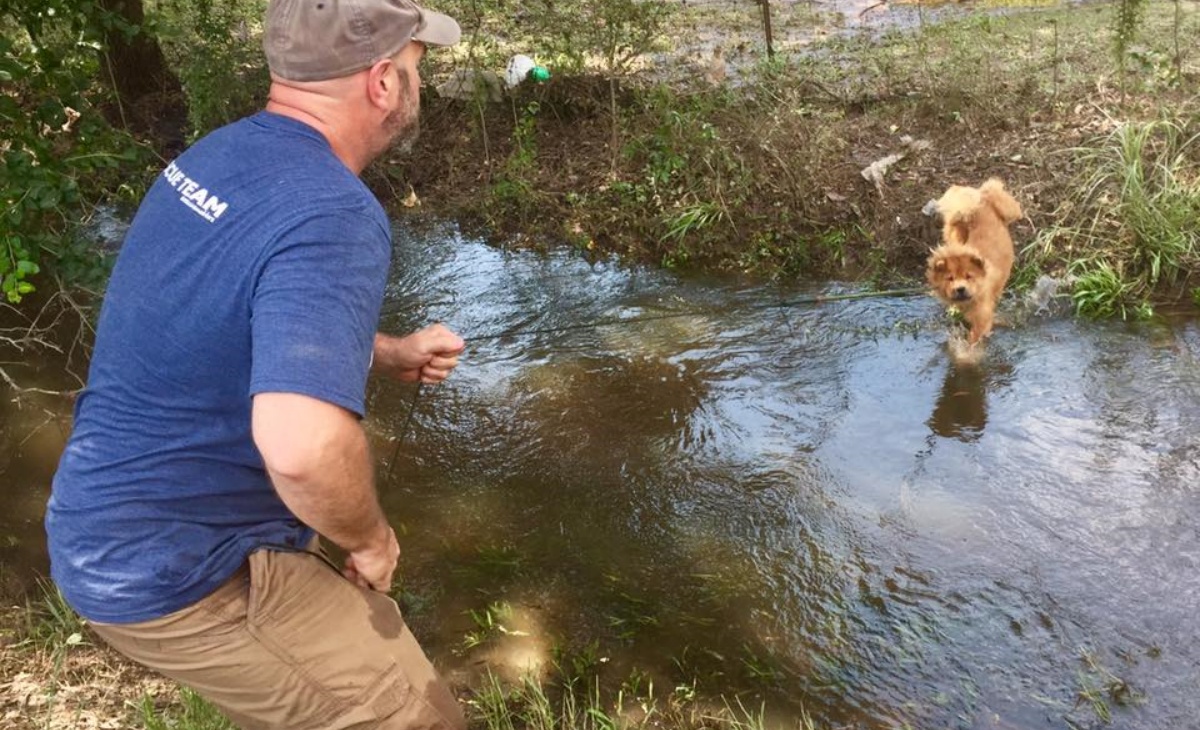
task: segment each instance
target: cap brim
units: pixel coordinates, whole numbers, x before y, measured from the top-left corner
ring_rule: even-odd
[[[422,24],[414,35],[413,40],[436,46],[451,46],[459,42],[461,35],[461,29],[457,22],[449,16],[422,8]]]

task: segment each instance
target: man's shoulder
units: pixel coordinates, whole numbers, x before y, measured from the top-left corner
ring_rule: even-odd
[[[315,187],[351,186],[357,178],[338,161],[327,141],[315,130],[307,127],[266,124],[256,115],[236,121],[207,134],[182,153],[178,160],[196,165],[214,166],[231,174],[248,174],[265,169],[290,172],[294,177],[292,184],[303,185],[307,181]],[[306,171],[317,177],[305,176]]]
[[[324,138],[312,128],[272,115],[254,115],[225,126],[205,136],[169,165],[169,169],[185,170],[195,178],[228,191],[230,199],[238,199],[243,210],[252,210],[260,220],[285,225],[315,218],[353,214],[364,216],[387,228],[387,215],[376,197],[364,183],[338,160]]]

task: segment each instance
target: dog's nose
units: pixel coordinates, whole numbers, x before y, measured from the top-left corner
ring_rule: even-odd
[[[969,298],[969,292],[965,286],[959,286],[954,290],[953,295],[954,300],[964,300]]]

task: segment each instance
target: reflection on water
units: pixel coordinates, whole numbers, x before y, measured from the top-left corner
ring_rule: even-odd
[[[997,360],[1002,354],[994,353],[991,359],[978,363],[960,363],[949,357],[945,367],[945,376],[928,424],[932,433],[945,438],[953,438],[968,442],[977,440],[982,436],[988,420],[988,393],[1002,387],[1012,369],[1010,364]]]
[[[939,436],[970,441],[980,438],[987,422],[987,398],[982,370],[975,366],[960,367],[952,364],[947,367],[946,376],[929,422],[930,429]]]
[[[947,355],[945,316],[932,298],[865,299],[780,308],[802,292],[726,279],[689,279],[561,254],[542,256],[487,247],[448,228],[400,232],[384,328],[395,333],[438,319],[466,336],[469,348],[451,381],[430,389],[373,382],[368,423],[382,464],[381,497],[403,536],[404,604],[415,629],[443,667],[459,678],[567,660],[619,682],[636,667],[667,688],[696,680],[698,693],[765,700],[786,727],[803,706],[826,727],[1003,728],[1100,727],[1096,709],[1080,695],[1095,689],[1122,728],[1191,727],[1196,713],[1200,646],[1191,628],[1200,591],[1198,427],[1200,423],[1200,329],[1189,319],[1136,327],[1038,315],[996,332],[977,366],[955,365]],[[41,567],[34,527],[64,429],[12,408],[6,395],[0,439],[6,510],[0,528],[27,548],[0,553],[9,565]],[[1134,701],[1120,707],[1106,691],[1117,677]],[[650,316],[679,315],[599,327],[581,325]]]
[[[0,600],[6,600],[32,586],[37,576],[49,573],[42,519],[49,484],[68,434],[70,404],[64,398],[35,393],[16,394],[12,389],[0,386],[0,503],[4,506],[0,513]],[[7,366],[6,370],[15,378],[35,377],[26,369]]]

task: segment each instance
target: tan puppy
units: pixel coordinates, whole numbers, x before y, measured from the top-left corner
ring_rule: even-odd
[[[943,244],[932,251],[927,263],[926,276],[934,294],[945,303],[959,308],[970,326],[969,342],[973,345],[991,334],[996,306],[1012,271],[1014,260],[1014,248],[1008,226],[1022,216],[1021,206],[1006,190],[1002,181],[993,177],[977,188],[952,185],[938,201],[937,206],[943,220]]]

